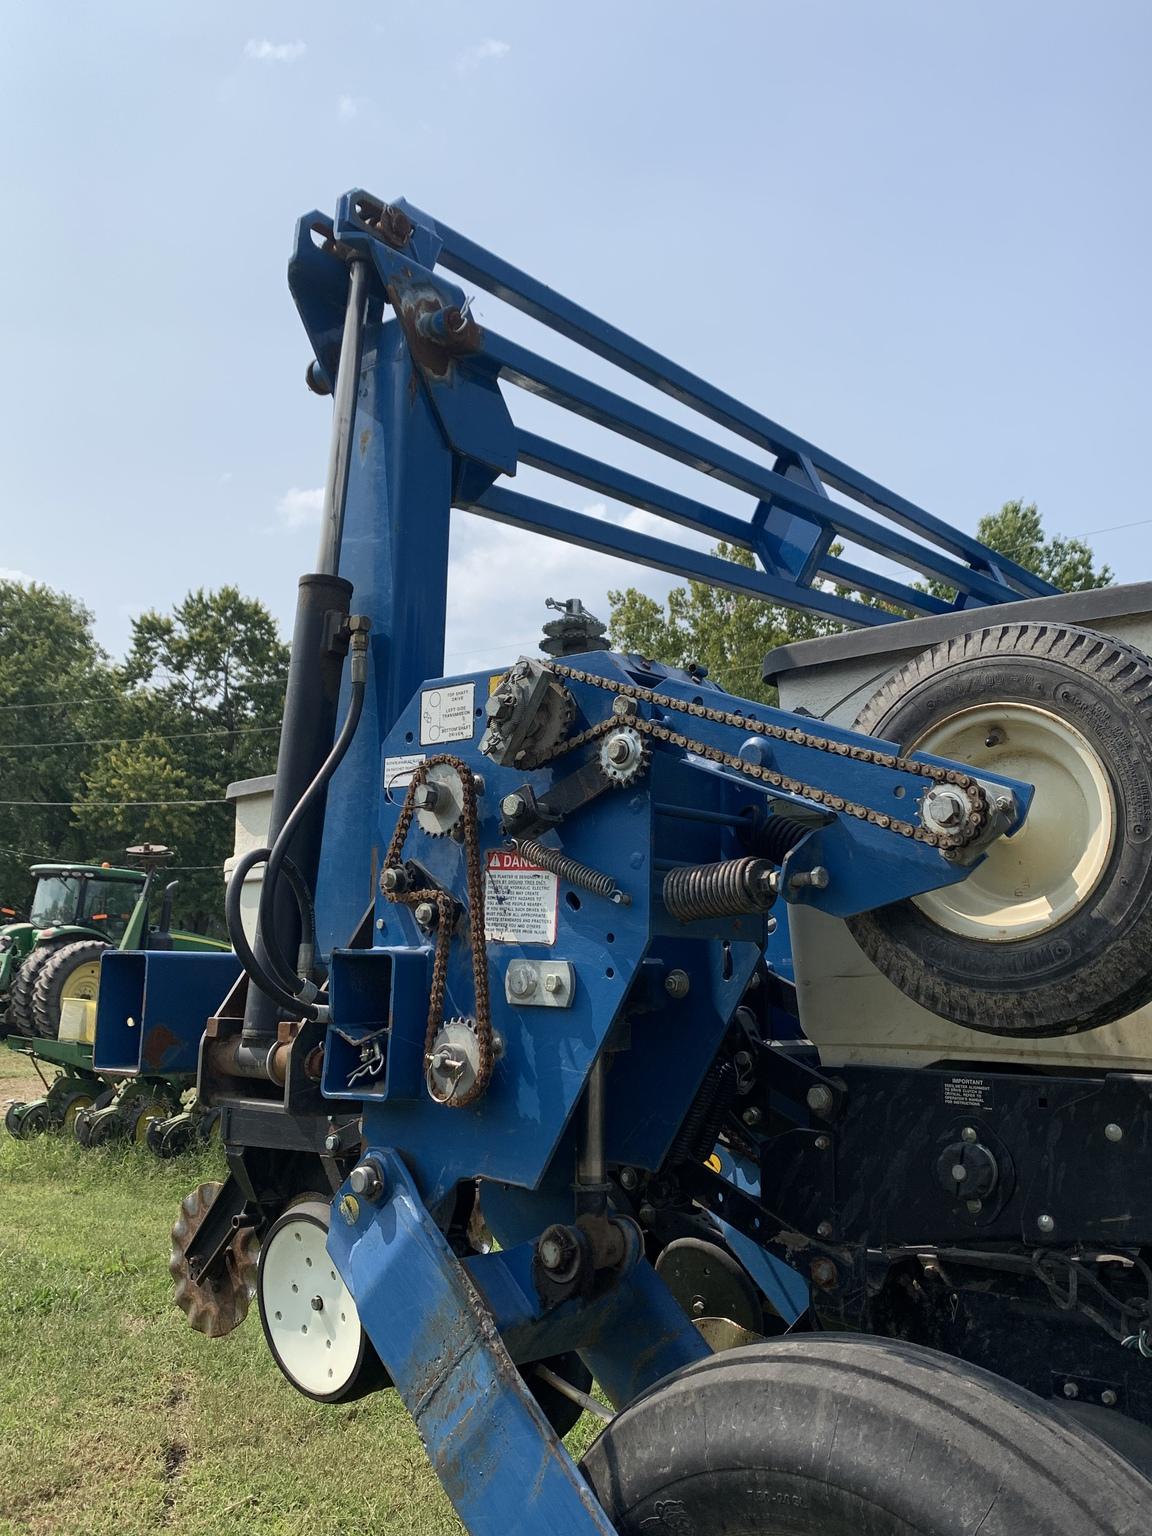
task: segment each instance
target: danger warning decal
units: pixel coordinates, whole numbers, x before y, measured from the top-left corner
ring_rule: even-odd
[[[557,910],[558,876],[532,864],[515,852],[494,850],[487,853],[485,875],[485,937],[488,942],[553,945],[557,935]]]

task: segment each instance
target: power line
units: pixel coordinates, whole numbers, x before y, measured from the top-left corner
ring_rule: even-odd
[[[107,698],[103,696],[46,701],[30,703],[0,705],[0,710],[9,711],[20,710],[61,708],[71,705],[76,705],[107,702]]]
[[[167,733],[152,731],[133,738],[93,738],[51,742],[0,744],[0,751],[26,750],[99,745],[123,745],[152,739],[171,741],[195,738],[218,737],[242,734],[268,733],[277,732],[281,729],[280,725],[233,728],[226,730],[212,730],[175,733]]]
[[[210,804],[224,805],[230,803],[225,797],[208,799],[190,799],[143,802],[127,801],[116,802],[83,800],[55,801],[0,800],[0,806],[31,808],[74,808],[78,807],[97,808],[163,808],[177,806],[202,806]]]

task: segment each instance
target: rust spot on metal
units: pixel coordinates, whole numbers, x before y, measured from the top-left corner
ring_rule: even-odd
[[[393,248],[402,249],[409,243],[416,227],[405,213],[392,205],[381,203],[367,196],[361,196],[354,206],[354,213],[364,226]]]
[[[157,1024],[145,1031],[141,1044],[141,1066],[150,1071],[161,1071],[170,1060],[174,1051],[178,1051],[183,1044],[181,1038],[165,1025]]]

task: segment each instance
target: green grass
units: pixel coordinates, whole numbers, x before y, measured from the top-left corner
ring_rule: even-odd
[[[142,1150],[84,1150],[58,1137],[20,1144],[0,1133],[0,1536],[136,1536],[172,1528],[183,1536],[219,1536],[257,1531],[264,1536],[341,1536],[360,1531],[412,1536],[461,1530],[428,1464],[419,1437],[395,1393],[383,1392],[346,1407],[317,1405],[292,1391],[271,1362],[255,1312],[226,1340],[209,1340],[191,1331],[171,1302],[168,1235],[181,1196],[199,1180],[220,1175],[213,1158],[199,1155],[163,1164]],[[36,1083],[25,1065],[0,1048],[0,1114],[10,1097],[35,1097]],[[568,1441],[577,1455],[591,1436],[595,1421],[584,1420]]]

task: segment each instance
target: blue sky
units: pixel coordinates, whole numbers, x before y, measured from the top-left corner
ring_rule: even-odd
[[[307,346],[286,289],[285,268],[295,217],[356,185],[411,200],[942,516],[967,528],[1011,495],[1037,499],[1051,531],[1088,535],[1125,581],[1152,577],[1152,520],[1139,471],[1150,406],[1149,175],[1152,9],[1145,3],[846,3],[634,3],[216,4],[10,4],[0,12],[0,178],[9,224],[0,255],[7,355],[0,379],[5,534],[0,565],[76,594],[94,609],[103,643],[120,650],[133,612],[174,603],[189,587],[234,581],[288,621],[297,575],[314,561],[313,513],[327,455],[328,409],[302,387]],[[601,558],[568,551],[456,515],[449,670],[498,661],[534,639],[545,596],[578,593],[596,610],[623,573]]]

